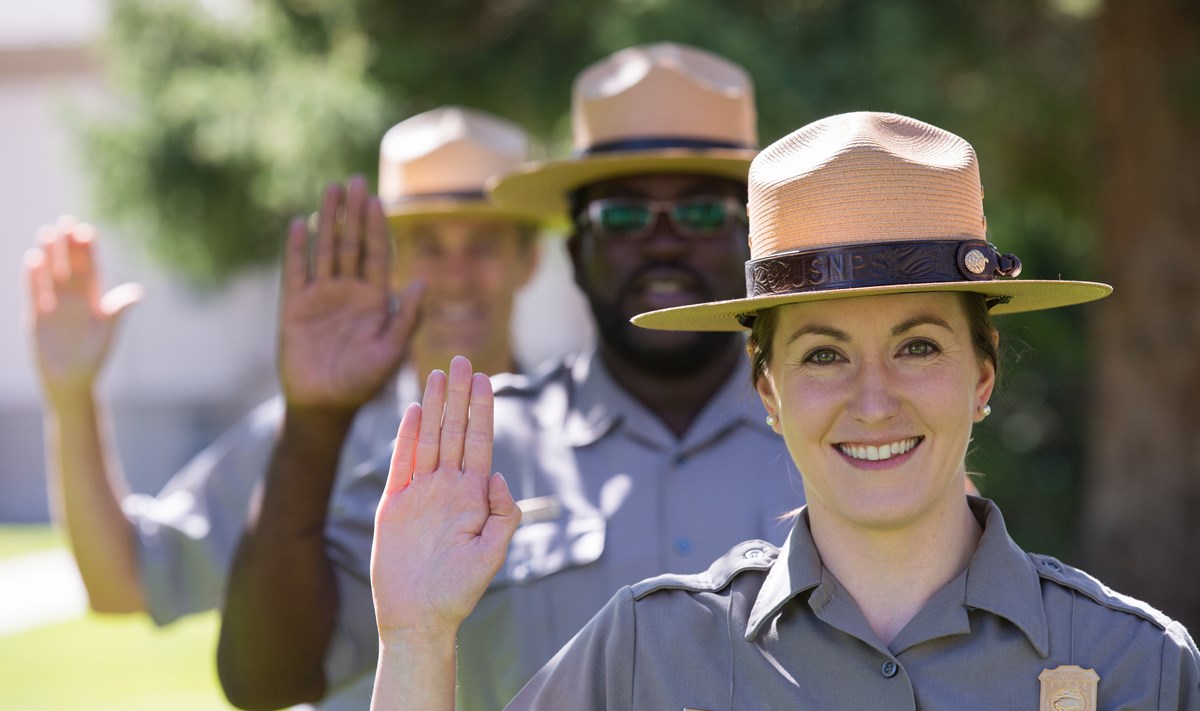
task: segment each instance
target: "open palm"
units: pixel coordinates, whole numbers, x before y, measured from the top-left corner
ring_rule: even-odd
[[[127,284],[117,287],[101,296],[93,249],[95,233],[91,226],[64,217],[54,226],[43,227],[39,234],[39,246],[27,253],[25,260],[26,279],[29,289],[29,318],[35,346],[38,367],[48,391],[53,395],[90,388],[107,358],[118,320],[127,307],[140,299],[142,290],[137,284]]]
[[[422,404],[410,406],[401,423],[384,495],[377,512],[371,572],[377,622],[382,639],[397,635],[453,633],[477,603],[502,562],[509,542],[521,515],[502,477],[490,473],[492,438],[492,391],[486,375],[472,374],[469,361],[457,356],[451,364],[449,377],[436,370],[430,375]]]
[[[354,408],[371,398],[401,363],[415,321],[419,284],[401,296],[397,310],[391,310],[387,275],[389,262],[387,226],[378,199],[367,197],[364,179],[352,178],[345,192],[340,186],[331,186],[325,193],[311,255],[305,222],[299,218],[291,225],[285,257],[280,336],[280,371],[285,394],[291,404]]]

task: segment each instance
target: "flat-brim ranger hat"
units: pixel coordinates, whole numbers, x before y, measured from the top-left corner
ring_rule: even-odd
[[[515,124],[483,111],[449,105],[416,115],[397,124],[387,131],[381,142],[378,193],[389,222],[395,226],[418,219],[443,216],[483,216],[535,223],[542,221],[537,214],[515,208],[500,206],[489,200],[485,188],[489,177],[512,170],[530,159],[530,141],[526,132]]]
[[[626,175],[660,173],[698,173],[746,182],[748,167],[758,147],[753,85],[748,73],[741,67],[711,52],[676,43],[659,43],[626,48],[583,70],[573,83],[572,102],[573,156],[568,159],[529,163],[493,181],[490,192],[498,204],[566,219],[569,193],[582,186]]]
[[[764,149],[750,166],[748,192],[750,260],[746,264],[746,298],[663,309],[634,316],[635,325],[659,330],[734,331],[751,326],[757,311],[786,304],[869,295],[928,292],[976,292],[986,296],[992,314],[1024,312],[1081,303],[1105,297],[1113,290],[1106,284],[1080,281],[1016,279],[1022,267],[1015,255],[1001,253],[987,241],[982,189],[976,155],[970,144],[954,134],[910,118],[888,113],[858,112],[829,117],[805,126]]]

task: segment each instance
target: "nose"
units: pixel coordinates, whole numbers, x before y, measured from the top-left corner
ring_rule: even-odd
[[[432,280],[437,282],[430,286],[437,286],[441,291],[456,292],[466,291],[472,281],[472,275],[470,263],[470,259],[464,255],[447,255],[441,262],[437,271],[437,276]]]
[[[661,211],[656,214],[651,233],[646,238],[644,242],[644,248],[648,253],[660,258],[677,256],[687,251],[687,238],[677,232],[673,222],[665,211]]]
[[[872,359],[861,362],[855,374],[851,399],[848,408],[849,413],[858,421],[867,424],[883,423],[898,413],[899,401],[895,393],[892,382],[892,376],[887,363]]]

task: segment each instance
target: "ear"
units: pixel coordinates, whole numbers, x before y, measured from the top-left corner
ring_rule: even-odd
[[[780,405],[772,377],[769,370],[756,377],[755,390],[759,395],[768,416],[774,418],[775,424],[771,425],[772,429],[779,433],[779,417]],[[748,343],[747,348],[748,354],[753,355],[751,348]]]
[[[583,248],[582,242],[583,238],[581,234],[578,230],[573,230],[566,243],[568,254],[572,264],[574,281],[577,286],[586,293],[587,291],[583,282],[583,270],[582,266],[583,262],[582,252]]]
[[[996,367],[990,359],[985,358],[980,360],[980,374],[979,379],[976,385],[975,398],[975,411],[977,412],[989,401],[994,389],[996,381]]]
[[[540,262],[542,245],[540,237],[534,236],[524,250],[522,271],[517,286],[520,288],[527,286],[537,269]]]

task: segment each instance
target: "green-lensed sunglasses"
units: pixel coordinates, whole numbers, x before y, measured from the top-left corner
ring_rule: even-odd
[[[727,228],[736,223],[747,225],[746,206],[741,199],[730,196],[690,196],[673,200],[656,200],[632,197],[619,197],[603,198],[592,201],[580,216],[581,227],[588,228],[598,237],[624,241],[639,241],[652,234],[659,214],[666,213],[678,234],[695,239],[712,239],[727,234]]]

